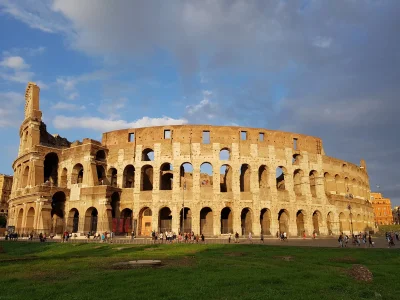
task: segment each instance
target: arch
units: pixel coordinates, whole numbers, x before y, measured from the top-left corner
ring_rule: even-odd
[[[259,188],[262,189],[267,189],[268,185],[268,170],[266,165],[262,165],[259,167],[258,174]]]
[[[45,157],[44,162],[44,168],[43,173],[44,171],[44,177],[43,182],[45,183],[49,182],[52,185],[57,185],[58,183],[58,169],[59,159],[57,154],[53,152],[49,152]]]
[[[29,184],[29,166],[26,166],[24,170],[24,172],[22,178],[22,187],[24,188],[28,186]]]
[[[65,207],[66,197],[64,192],[60,191],[55,193],[52,197],[51,207],[52,207],[51,213],[52,223],[52,229],[51,231],[56,234],[62,234],[64,231],[64,225]]]
[[[334,190],[332,184],[333,186],[334,181],[333,177],[327,172],[325,172],[324,175],[324,181],[325,193],[328,195]]]
[[[212,236],[213,234],[213,213],[211,208],[209,207],[203,207],[200,212],[200,234],[204,234],[206,236]]]
[[[294,172],[293,176],[294,186],[294,191],[296,195],[301,196],[302,194],[302,182],[301,182],[303,175],[303,171],[300,169],[296,169]]]
[[[104,150],[98,150],[96,153],[95,159],[99,161],[104,162],[106,161],[106,154]]]
[[[294,154],[292,157],[292,164],[295,165],[300,165],[300,164],[302,157],[300,154]]]
[[[159,214],[159,232],[164,232],[173,230],[172,229],[172,213],[169,207],[164,207],[160,209]]]
[[[260,213],[260,218],[261,234],[267,235],[271,235],[270,227],[271,223],[271,212],[269,209],[265,208],[263,208]]]
[[[297,234],[298,236],[302,236],[305,231],[305,214],[303,210],[298,210],[296,214],[296,220],[297,230]]]
[[[101,165],[96,165],[98,184],[99,185],[103,185],[107,184],[107,179],[104,167]]]
[[[281,233],[288,232],[289,230],[289,214],[287,210],[285,209],[281,209],[278,214],[279,232]]]
[[[286,169],[282,166],[278,166],[276,170],[276,187],[278,191],[282,191],[286,190],[285,183],[285,174],[287,174],[287,173]]]
[[[347,171],[348,173],[348,168],[347,164],[343,164],[342,167],[342,172],[346,173]]]
[[[85,215],[85,222],[84,229],[85,227],[85,232],[89,232],[92,234],[97,232],[98,218],[98,212],[96,208],[95,207],[91,207],[87,209]]]
[[[74,208],[73,208],[69,211],[68,216],[67,225],[67,229],[68,231],[73,233],[77,233],[79,229],[79,213],[78,209]]]
[[[142,161],[154,161],[154,153],[153,149],[149,148],[147,148],[142,151]]]
[[[192,232],[192,213],[190,208],[186,207],[185,207],[181,209],[179,214],[180,226],[180,232],[183,233],[187,233]],[[182,218],[183,215],[183,220]]]
[[[339,230],[341,233],[345,231],[349,231],[349,224],[346,218],[344,213],[342,211],[339,215]]]
[[[21,208],[18,213],[17,222],[17,232],[18,230],[20,234],[22,230],[23,231],[22,227],[23,215],[23,209]]]
[[[244,235],[248,235],[250,232],[253,233],[252,228],[252,224],[253,220],[252,213],[251,209],[248,207],[244,208],[243,208],[241,212],[241,234]]]
[[[316,210],[315,212],[314,210],[312,217],[313,225],[313,229],[315,233],[320,234],[320,229],[322,222],[322,215],[320,211]]]
[[[113,219],[118,219],[120,215],[120,196],[118,192],[114,192],[111,196],[111,206],[112,210],[111,213]],[[114,231],[116,231],[115,228]]]
[[[35,210],[32,206],[28,211],[27,213],[26,220],[26,224],[25,229],[24,231],[28,233],[32,232],[34,228],[34,224]]]
[[[226,207],[221,210],[221,234],[224,234],[233,233],[233,214],[230,207]]]
[[[134,188],[135,178],[135,169],[133,165],[128,165],[124,168],[123,175],[123,188]]]
[[[153,190],[153,167],[150,165],[144,165],[141,169],[141,191],[149,191]]]
[[[219,155],[219,159],[222,160],[230,160],[230,149],[226,147],[225,147],[221,149]]]
[[[220,192],[232,192],[232,169],[230,165],[225,164],[221,166],[220,171]]]
[[[168,163],[165,163],[161,165],[160,170],[160,187],[159,185],[160,190],[172,190],[173,184],[173,168],[172,164]]]
[[[187,189],[191,188],[193,185],[193,167],[191,163],[187,162],[184,162],[180,167],[180,187]]]
[[[205,162],[200,165],[200,187],[204,188],[213,186],[213,168],[210,162]]]
[[[250,186],[251,170],[250,166],[247,164],[243,164],[241,165],[240,174],[240,191],[243,192],[250,192]]]
[[[313,170],[309,172],[310,189],[312,197],[317,197],[316,186],[316,179],[318,176],[318,175],[317,171]]]
[[[331,235],[333,234],[333,227],[334,217],[332,212],[329,212],[327,215],[327,224],[328,234]]]
[[[83,181],[84,168],[83,168],[82,164],[78,163],[73,167],[71,179],[71,183],[74,184],[81,184]]]
[[[346,194],[349,194],[350,192],[350,181],[348,177],[345,177],[344,182],[344,189]]]
[[[67,179],[68,172],[67,168],[63,168],[61,175],[60,182],[60,187],[65,188],[67,187],[68,183],[68,177]]]
[[[148,207],[144,207],[140,210],[139,214],[139,218],[138,235],[141,236],[150,236],[152,228],[152,210]]]
[[[107,178],[108,176],[108,180],[110,184],[110,186],[115,187],[117,187],[118,186],[117,181],[117,175],[118,177],[117,173],[118,173],[116,168],[110,168],[108,171]]]
[[[117,232],[124,234],[128,233],[132,231],[132,218],[133,212],[131,209],[127,208],[126,208],[122,210],[120,214],[119,225],[119,230],[118,228]]]
[[[344,194],[345,192],[344,182],[341,177],[340,175],[336,174],[335,177],[336,190],[336,194]]]

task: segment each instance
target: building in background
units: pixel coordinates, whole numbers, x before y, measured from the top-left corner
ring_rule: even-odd
[[[400,223],[400,206],[395,206],[392,211],[393,219],[393,224],[395,224],[399,225]]]
[[[5,228],[7,224],[8,208],[8,201],[10,197],[12,187],[12,183],[13,177],[8,175],[0,174],[0,236],[5,230]]]
[[[371,193],[372,204],[374,212],[375,220],[375,224],[379,226],[380,225],[389,225],[393,224],[393,218],[392,213],[391,202],[389,198],[384,198],[381,193]]]

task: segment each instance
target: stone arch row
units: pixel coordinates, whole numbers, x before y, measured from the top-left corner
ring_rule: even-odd
[[[325,193],[330,194],[347,195],[351,198],[358,196],[369,200],[369,192],[367,184],[363,184],[361,180],[358,180],[354,178],[352,179],[346,176],[344,177],[338,174],[333,176],[328,172],[324,172],[324,179]]]

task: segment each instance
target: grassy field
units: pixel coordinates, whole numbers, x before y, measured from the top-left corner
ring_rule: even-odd
[[[398,249],[355,249],[292,247],[277,247],[258,245],[195,245],[190,244],[137,246],[131,245],[42,243],[2,242],[0,246],[0,299],[175,299],[370,299],[400,299],[400,261]],[[162,267],[129,269],[112,267],[113,263],[138,259],[160,259],[164,262]],[[373,273],[373,280],[369,282],[356,280],[349,270],[356,264],[364,265]]]

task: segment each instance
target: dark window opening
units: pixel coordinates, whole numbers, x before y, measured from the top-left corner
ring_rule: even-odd
[[[164,139],[171,139],[171,130],[164,130]]]
[[[296,150],[297,150],[297,143],[298,139],[296,138],[294,138],[293,141],[293,149]]]
[[[264,133],[259,133],[259,141],[262,142],[264,141]]]
[[[128,142],[133,142],[135,138],[135,133],[129,133],[128,136]]]

